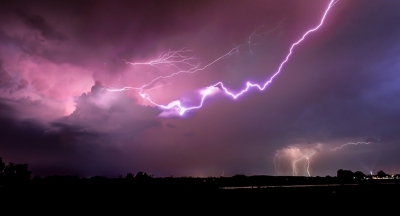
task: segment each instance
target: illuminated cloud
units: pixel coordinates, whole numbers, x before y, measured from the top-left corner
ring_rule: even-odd
[[[287,173],[291,172],[291,175],[295,176],[300,175],[306,176],[310,176],[310,169],[312,158],[314,155],[321,151],[322,147],[322,144],[308,145],[304,145],[298,144],[296,145],[290,146],[276,151],[273,162],[278,175],[290,175]]]
[[[207,87],[220,81],[235,95],[246,88],[246,82],[259,83],[272,77],[287,55],[291,45],[301,37],[305,31],[318,25],[329,1],[179,1],[89,1],[84,0],[59,2],[3,1],[0,7],[0,126],[4,136],[0,137],[1,156],[6,161],[29,164],[34,174],[52,174],[59,171],[68,174],[117,176],[129,172],[145,171],[157,176],[218,175],[253,174],[274,175],[276,171],[272,161],[276,155],[281,156],[280,175],[293,175],[292,162],[299,159],[294,175],[306,175],[307,160],[301,158],[314,152],[309,158],[310,175],[334,175],[338,169],[394,172],[398,170],[400,115],[398,61],[400,30],[396,21],[400,19],[398,2],[366,4],[362,1],[338,1],[329,13],[322,27],[311,34],[296,47],[281,72],[263,92],[251,87],[246,95],[235,100],[225,96],[221,86],[214,88],[202,109],[187,111],[183,117],[173,110],[157,108],[141,95],[146,95],[159,104],[167,105],[172,102],[180,101],[186,107],[199,105]],[[136,62],[148,62],[172,50],[188,50],[183,55],[190,57],[190,64],[182,63],[178,67],[183,70],[197,66],[202,67],[221,57],[215,64],[195,73],[181,73],[170,78],[156,80],[141,91],[110,92],[104,89],[117,89],[129,86],[140,87],[157,77],[171,74],[180,70],[170,65],[131,65]],[[346,146],[339,151],[328,151],[347,142],[375,142],[371,145]],[[315,143],[321,143],[324,148],[318,152]],[[367,138],[380,138],[379,143]],[[290,150],[299,147],[299,152]]]

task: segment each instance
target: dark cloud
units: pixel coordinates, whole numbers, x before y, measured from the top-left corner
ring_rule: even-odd
[[[9,114],[0,116],[2,135],[0,139],[0,143],[4,158],[8,160],[15,160],[16,162],[25,163],[22,161],[33,162],[33,169],[35,168],[34,164],[42,160],[39,158],[47,158],[45,160],[58,158],[68,160],[69,156],[74,156],[74,150],[67,140],[60,139],[63,135],[64,131],[61,131],[57,134],[50,134],[46,133],[46,125],[36,120],[30,119],[19,119],[14,115],[17,113],[11,113],[2,109],[2,114]],[[4,107],[3,102],[1,107]]]
[[[15,42],[15,38],[14,40],[13,38],[8,36],[4,31],[3,29],[0,29],[0,39],[2,42],[3,43],[11,43]]]
[[[8,72],[3,68],[3,62],[0,58],[0,88],[5,89],[3,88],[8,88],[12,86],[12,82],[13,82],[12,78]]]
[[[177,128],[175,125],[168,123],[165,125],[170,128]]]
[[[13,107],[5,103],[0,103],[0,115],[5,117],[7,116],[12,117],[10,116],[15,116],[16,114],[15,108],[14,110]]]
[[[3,61],[0,55],[0,89],[10,94],[11,94],[15,91],[21,90],[27,87],[28,86],[28,82],[24,79],[22,79],[18,77],[12,77],[8,71],[3,67]]]
[[[183,133],[183,136],[186,137],[191,137],[195,136],[195,133],[193,132],[187,132]]]
[[[0,141],[5,159],[26,160],[39,173],[52,172],[74,172],[84,175],[110,174],[114,175],[141,170],[158,175],[220,175],[223,170],[226,175],[242,174],[277,174],[272,160],[279,153],[297,148],[304,154],[315,151],[310,164],[312,175],[334,175],[339,168],[368,171],[380,169],[390,172],[399,170],[398,149],[400,121],[398,62],[400,50],[398,25],[400,4],[395,0],[367,4],[363,1],[338,1],[328,14],[322,27],[309,35],[296,47],[281,72],[264,91],[251,90],[235,100],[219,92],[207,98],[202,108],[189,111],[180,117],[175,110],[158,109],[138,93],[147,94],[156,103],[165,105],[178,100],[185,106],[196,106],[200,104],[201,90],[221,80],[230,91],[239,92],[248,81],[261,83],[271,77],[287,54],[292,43],[300,38],[306,30],[317,25],[329,1],[234,1],[118,1],[79,1],[4,1],[0,3],[0,49],[2,53],[0,67],[0,106],[1,126],[7,133]],[[126,62],[145,63],[164,54],[169,50],[192,50],[183,54],[194,57],[193,64],[207,65],[240,43],[239,53],[222,59],[204,70],[196,73],[182,74],[152,83],[143,90],[107,91],[125,87],[139,87],[158,77],[191,67],[181,63],[177,67],[145,64],[131,65]],[[329,150],[350,142],[371,142],[371,145],[348,146],[336,151]],[[290,174],[292,170],[280,170]]]
[[[20,119],[21,114],[17,111],[17,106],[22,106],[31,111],[35,107],[45,108],[43,104],[39,101],[33,101],[27,98],[16,103],[14,101],[4,100],[0,103],[1,125],[1,130],[6,134],[0,138],[1,147],[6,154],[4,158],[13,158],[18,161],[24,159],[30,163],[33,171],[37,174],[46,175],[51,174],[52,167],[48,171],[46,167],[51,167],[56,165],[46,165],[48,159],[58,157],[56,164],[70,174],[84,174],[95,170],[94,166],[106,152],[114,152],[115,157],[121,157],[121,150],[116,146],[119,142],[126,141],[133,143],[137,142],[136,139],[140,133],[150,128],[161,126],[160,120],[155,119],[159,112],[156,109],[135,104],[133,100],[122,95],[118,96],[120,100],[115,103],[111,102],[105,106],[97,102],[105,97],[106,92],[98,92],[97,95],[84,95],[78,98],[75,112],[68,116],[54,120],[48,123],[30,118]],[[118,171],[110,167],[108,175],[117,175]],[[73,160],[73,163],[68,164],[61,161]],[[122,166],[121,169],[127,172],[128,166]],[[46,160],[34,160],[38,157],[44,157]],[[51,157],[45,157],[45,155],[51,155]],[[78,165],[83,163],[87,165]]]
[[[39,31],[43,37],[49,40],[59,40],[61,41],[66,39],[67,37],[63,34],[59,32],[56,31],[44,18],[38,15],[32,14],[28,14],[22,11],[17,11],[18,16],[20,16],[23,20],[26,25],[34,29]]]

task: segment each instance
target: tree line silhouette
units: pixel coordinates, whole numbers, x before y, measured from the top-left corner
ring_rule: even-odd
[[[360,180],[364,179],[368,177],[372,178],[372,175],[367,175],[363,173],[360,171],[353,172],[349,170],[345,170],[341,169],[337,171],[337,178],[344,179],[353,179]],[[386,174],[383,170],[379,170],[376,176],[376,177],[381,179],[386,178],[392,177],[393,178],[399,178],[400,176],[399,174],[393,175],[393,176]]]
[[[0,183],[8,185],[9,184],[24,183],[30,180],[31,178],[31,171],[28,170],[28,165],[26,164],[15,164],[11,162],[10,162],[6,165],[3,161],[1,157],[0,158]]]
[[[0,188],[45,188],[49,189],[54,188],[61,188],[66,190],[75,189],[95,189],[110,190],[119,189],[152,190],[161,190],[169,189],[173,190],[182,189],[224,189],[232,187],[242,187],[259,188],[272,186],[277,187],[299,185],[329,185],[353,183],[359,183],[361,184],[368,183],[372,180],[371,175],[366,175],[360,171],[353,172],[349,170],[345,170],[341,169],[337,171],[337,177],[332,177],[328,176],[324,177],[286,176],[249,176],[238,174],[231,177],[210,177],[204,178],[188,176],[184,177],[155,177],[139,170],[136,174],[128,173],[123,177],[121,174],[118,178],[109,178],[102,176],[95,176],[88,178],[81,178],[76,175],[50,175],[45,177],[35,176],[31,179],[31,172],[28,168],[28,164],[17,164],[10,162],[7,165],[0,156]],[[376,176],[382,179],[391,176],[380,170]],[[400,179],[400,175],[392,175],[392,182],[397,183]],[[378,182],[375,178],[373,182]]]

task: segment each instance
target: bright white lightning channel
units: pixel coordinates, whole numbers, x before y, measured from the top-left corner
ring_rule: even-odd
[[[199,105],[190,107],[184,107],[179,100],[171,102],[167,105],[158,104],[151,99],[149,95],[143,93],[144,89],[159,79],[171,78],[170,77],[183,73],[194,73],[198,71],[204,70],[216,62],[231,55],[238,53],[239,46],[237,46],[224,55],[216,59],[210,63],[202,67],[197,64],[190,63],[190,60],[194,59],[194,57],[189,57],[182,55],[188,50],[171,51],[161,56],[157,59],[152,61],[139,63],[135,63],[125,62],[132,65],[147,65],[156,66],[164,64],[173,66],[177,63],[182,63],[191,66],[191,68],[187,70],[179,70],[179,71],[166,76],[161,76],[154,79],[148,83],[140,87],[125,87],[117,89],[105,88],[106,90],[111,91],[139,90],[139,95],[154,105],[163,109],[170,110],[172,109],[176,111],[181,115],[188,111],[201,108],[206,98],[214,93],[220,88],[226,95],[230,96],[234,99],[236,99],[251,88],[256,87],[262,92],[281,71],[283,67],[289,60],[293,52],[294,47],[301,43],[309,34],[317,30],[322,26],[327,15],[330,9],[336,4],[338,0],[331,0],[320,21],[317,26],[305,32],[299,40],[292,44],[286,57],[280,64],[276,72],[262,85],[248,82],[246,83],[246,87],[238,93],[233,93],[228,90],[221,81],[206,88],[209,90],[201,92],[202,96]],[[251,34],[255,36],[255,33]],[[250,41],[251,36],[249,38]]]

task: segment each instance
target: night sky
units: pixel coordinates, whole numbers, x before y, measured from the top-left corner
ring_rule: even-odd
[[[276,71],[289,52],[291,45],[302,37],[305,32],[317,26],[331,0],[220,0],[199,0],[195,1],[175,0],[100,1],[88,0],[64,1],[26,1],[4,0],[0,2],[0,156],[5,162],[27,163],[33,175],[74,174],[84,177],[99,175],[111,177],[144,171],[157,177],[172,176],[232,176],[236,174],[263,175],[335,176],[338,168],[375,174],[380,170],[390,173],[400,173],[400,12],[400,0],[371,1],[355,0],[340,0],[330,9],[322,26],[310,34],[296,47],[281,71],[263,91],[253,88],[235,100],[216,87],[214,94],[206,98],[202,108],[188,111],[181,116],[174,109],[166,110],[152,104],[139,94],[144,93],[156,103],[165,105],[178,100],[187,107],[200,105],[202,90],[220,81],[232,92],[237,93],[246,87],[246,82],[264,84]],[[195,73],[182,73],[154,82],[143,90],[109,91],[129,87],[141,87],[157,77],[167,75],[196,66],[202,68],[235,48],[236,52]],[[179,51],[183,56],[194,57],[185,62],[161,65],[129,64],[149,62],[171,51]]]

